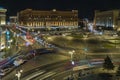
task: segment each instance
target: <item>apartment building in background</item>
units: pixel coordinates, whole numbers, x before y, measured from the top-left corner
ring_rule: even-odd
[[[101,11],[97,10],[95,12],[94,21],[94,25],[96,28],[103,29],[115,30],[119,30],[120,28],[120,10],[116,9],[118,10]]]

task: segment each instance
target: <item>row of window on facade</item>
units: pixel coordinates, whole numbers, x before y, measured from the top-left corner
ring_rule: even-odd
[[[25,22],[27,23],[23,22],[20,22],[21,25],[32,26],[78,26],[78,22],[51,22],[53,23],[48,22],[44,23],[46,22]]]
[[[100,16],[101,17],[97,17],[96,20],[105,20],[103,19],[108,20],[112,20],[113,18],[109,16],[108,17]]]
[[[78,16],[60,16],[62,17],[56,16],[48,16],[50,17],[46,16],[31,16],[31,18],[78,18]]]
[[[111,27],[113,26],[113,22],[106,22],[102,21],[100,22],[99,20],[97,23],[96,21],[96,26],[100,26]]]
[[[35,18],[39,19],[40,18],[78,18],[78,16],[48,16],[50,17],[46,16],[28,16],[30,17],[26,16],[21,16],[24,18],[33,18],[31,19]],[[20,16],[19,15],[19,17],[20,17]]]
[[[49,18],[44,19],[44,18],[39,19],[35,18],[34,19],[30,18],[28,19],[23,19],[20,21],[78,21],[78,19],[72,19],[74,18],[66,19],[60,19],[56,18],[52,19],[51,18],[47,19]]]
[[[100,26],[111,27],[113,26],[113,21],[112,17],[100,17],[102,18],[98,17],[96,19],[96,26]]]

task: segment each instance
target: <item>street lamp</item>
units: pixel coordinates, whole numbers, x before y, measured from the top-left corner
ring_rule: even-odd
[[[1,44],[2,32],[2,28],[0,26],[0,51],[1,49]]]
[[[8,41],[9,45],[8,48],[11,48],[11,43],[14,41],[12,39]]]
[[[75,53],[74,49],[73,51],[69,51],[69,53],[71,56],[71,61],[73,61],[73,54]]]
[[[14,75],[17,76],[17,79],[20,80],[23,70],[21,69],[17,70],[17,73]]]
[[[71,64],[74,65],[73,56],[73,54],[76,52],[73,50],[68,52],[71,56]],[[73,77],[73,69],[72,67],[71,78],[72,80]]]
[[[86,48],[84,48],[85,54],[85,58],[87,59],[87,53],[86,52],[89,50]]]
[[[16,51],[18,48],[18,37],[21,35],[17,34],[16,37],[16,41],[15,46],[16,44]]]

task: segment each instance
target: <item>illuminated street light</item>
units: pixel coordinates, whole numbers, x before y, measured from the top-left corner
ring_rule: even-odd
[[[2,28],[0,26],[0,51],[1,49],[1,44],[2,32]]]
[[[86,48],[84,48],[85,54],[84,52],[85,56],[86,60],[87,58],[87,53],[85,53],[89,50]]]
[[[8,46],[8,49],[10,49],[10,46]]]
[[[21,75],[23,71],[21,68],[20,71],[19,69],[15,75],[16,77],[17,75],[18,80],[20,80]]]
[[[75,64],[73,60],[73,54],[76,52],[73,50],[68,52],[71,56],[71,64],[74,65]],[[71,78],[73,78],[73,69],[72,67]]]
[[[76,52],[74,50],[72,51],[67,52],[71,55],[71,61],[73,61],[73,54]]]
[[[16,44],[16,51],[18,48],[18,37],[21,35],[17,34],[16,37],[16,41],[15,46]]]
[[[14,41],[11,39],[12,40],[8,40],[9,45],[8,48],[12,47],[11,46],[11,43]]]

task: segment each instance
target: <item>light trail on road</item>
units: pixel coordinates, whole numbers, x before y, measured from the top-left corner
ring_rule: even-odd
[[[23,80],[30,80],[37,76],[41,75],[47,71],[41,70],[40,71],[35,73],[31,74],[28,76],[22,79]],[[33,74],[34,74],[34,75],[33,76]]]

